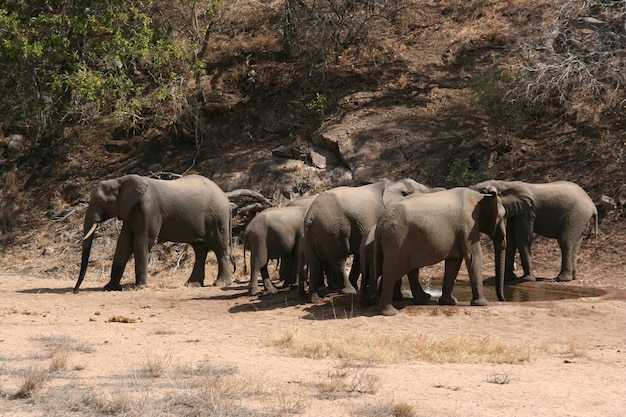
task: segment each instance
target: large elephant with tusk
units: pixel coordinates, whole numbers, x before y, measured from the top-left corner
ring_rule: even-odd
[[[215,253],[218,261],[218,276],[213,285],[220,286],[229,285],[232,281],[229,259],[235,269],[235,260],[232,250],[232,222],[230,202],[226,195],[214,182],[200,175],[191,175],[169,181],[150,178],[133,174],[102,181],[93,189],[84,221],[84,232],[80,273],[73,292],[77,293],[85,275],[96,228],[101,223],[116,216],[123,224],[114,255],[110,281],[105,285],[104,290],[121,290],[120,280],[130,256],[134,254],[136,286],[144,286],[147,282],[148,253],[156,240],[188,243],[193,247],[195,254],[195,263],[187,285],[204,285],[206,259],[209,249]]]

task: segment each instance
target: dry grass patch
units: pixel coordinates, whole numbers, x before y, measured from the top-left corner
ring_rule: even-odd
[[[380,378],[362,367],[353,368],[345,366],[330,369],[323,380],[315,385],[319,391],[318,398],[323,399],[332,400],[356,394],[375,394],[381,386]]]
[[[63,347],[59,347],[54,349],[51,355],[49,369],[50,372],[57,372],[67,370],[69,367],[70,352],[67,348]]]
[[[351,415],[355,417],[418,417],[415,411],[415,407],[407,403],[403,402],[396,403],[391,401],[386,401],[381,403],[368,404],[354,408],[351,412]]]
[[[137,378],[131,374],[128,379],[114,381],[116,386],[112,389],[110,380],[96,386],[84,386],[77,381],[66,385],[45,387],[51,375],[45,368],[34,368],[24,371],[23,382],[18,392],[10,397],[14,400],[28,399],[28,408],[34,406],[39,410],[45,410],[44,415],[61,416],[73,413],[80,415],[206,415],[230,417],[277,416],[284,416],[296,414],[306,406],[306,401],[301,397],[288,395],[279,391],[271,393],[266,387],[268,382],[260,378],[241,378],[234,375],[238,368],[227,365],[214,365],[201,363],[175,368],[167,380],[152,378]],[[266,404],[267,413],[260,414],[248,406],[257,402]],[[163,362],[169,362],[169,354],[157,358],[157,368],[161,369]]]
[[[277,390],[276,392],[271,394],[271,397],[268,401],[267,407],[272,411],[272,415],[279,416],[284,416],[301,414],[303,412],[309,407],[310,401],[307,395],[301,392],[285,392]]]
[[[547,345],[536,345],[532,344],[516,345],[503,342],[491,336],[479,337],[464,336],[441,338],[423,335],[370,333],[365,334],[346,329],[331,330],[323,332],[306,331],[298,327],[268,330],[263,343],[267,346],[279,348],[293,356],[317,359],[334,359],[391,363],[419,361],[442,363],[517,363],[531,361],[546,354],[549,350]]]
[[[87,342],[80,341],[68,335],[50,335],[46,336],[37,336],[32,339],[41,343],[50,350],[51,354],[58,350],[63,349],[84,353],[92,353],[94,350],[92,346]]]
[[[21,375],[21,384],[17,392],[12,397],[16,399],[23,398],[29,398],[42,389],[49,380],[49,374],[44,369],[34,366],[23,371]]]
[[[489,374],[488,374],[486,378],[486,382],[498,385],[503,385],[511,383],[513,380],[513,378],[509,373],[505,372],[493,372]]]
[[[151,351],[147,351],[144,358],[144,362],[142,370],[144,374],[148,376],[153,378],[157,378],[163,376],[170,366],[172,361],[173,356],[171,352],[167,352],[161,355],[155,353]]]

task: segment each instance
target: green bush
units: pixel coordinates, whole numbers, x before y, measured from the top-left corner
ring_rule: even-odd
[[[182,98],[187,85],[186,79],[201,66],[195,62],[197,43],[192,40],[176,40],[169,29],[152,20],[154,3],[149,0],[126,0],[114,2],[90,0],[25,1],[7,0],[0,9],[0,76],[7,84],[17,86],[14,96],[0,109],[13,120],[21,120],[24,128],[39,140],[46,130],[52,130],[60,124],[71,122],[90,122],[99,117],[113,115],[132,120],[166,117],[160,108],[174,108],[171,103]],[[188,0],[191,4],[199,1]]]

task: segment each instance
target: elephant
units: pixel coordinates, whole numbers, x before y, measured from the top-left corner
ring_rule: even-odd
[[[85,275],[96,228],[101,223],[115,216],[124,222],[118,239],[112,265],[110,280],[103,288],[108,291],[121,290],[120,280],[132,253],[135,258],[135,285],[144,287],[147,283],[147,269],[149,252],[156,240],[189,243],[195,251],[195,263],[187,284],[193,286],[204,286],[205,262],[209,249],[215,252],[218,263],[218,276],[213,285],[224,286],[232,284],[232,276],[228,264],[229,258],[235,270],[236,264],[232,249],[232,219],[230,202],[222,190],[214,182],[200,175],[190,175],[174,180],[161,180],[130,174],[118,178],[101,181],[93,190],[84,220],[84,235],[82,243],[82,258],[79,276],[73,292],[77,293]]]
[[[328,271],[329,276],[336,277],[341,292],[345,294],[356,294],[357,281],[360,274],[359,249],[364,233],[375,225],[386,206],[410,194],[432,192],[430,188],[408,178],[394,182],[385,179],[375,183],[355,187],[341,186],[322,192],[311,205],[304,219],[305,255],[310,279],[309,292],[312,303],[320,300],[319,290],[324,268]],[[344,270],[347,257],[353,254],[353,262],[349,277]]]
[[[382,214],[377,223],[374,239],[374,263],[376,272],[370,278],[374,277],[382,270],[382,292],[379,304],[379,309],[383,315],[390,316],[399,313],[392,305],[393,288],[396,282],[409,271],[422,267],[445,261],[442,295],[439,300],[439,305],[455,305],[457,301],[452,295],[453,286],[461,264],[465,259],[472,290],[471,305],[483,306],[489,303],[483,294],[482,273],[483,260],[480,234],[485,233],[493,239],[496,258],[496,289],[499,301],[504,301],[503,288],[503,271],[504,249],[506,245],[506,230],[505,211],[500,198],[494,189],[487,195],[465,188],[453,189],[425,195],[412,195],[388,207]]]
[[[569,281],[576,279],[577,255],[584,235],[591,221],[595,221],[595,233],[597,233],[598,212],[594,203],[585,191],[575,183],[564,181],[534,184],[518,181],[510,181],[490,180],[473,185],[469,187],[480,192],[490,188],[496,189],[506,210],[508,243],[505,260],[505,280],[510,281],[516,279],[513,269],[515,252],[519,250],[523,274],[520,281],[535,281],[531,256],[533,233],[546,237],[557,239],[562,255],[561,269],[555,281]]]
[[[377,288],[382,289],[382,280],[378,288],[375,283],[379,277],[374,277],[370,275],[375,273],[374,256],[374,241],[376,224],[365,234],[362,241],[359,249],[362,279],[362,284],[360,290],[362,301],[367,304],[372,304],[378,293]],[[414,269],[407,273],[409,283],[415,304],[425,304],[430,300],[431,295],[424,291],[420,284],[418,276],[420,270]],[[402,281],[398,280],[394,288],[393,299],[402,299],[401,285]]]
[[[246,248],[250,249],[250,266],[251,272],[249,284],[249,295],[259,294],[258,275],[262,276],[265,289],[271,293],[275,293],[276,289],[270,280],[267,267],[270,259],[280,259],[280,276],[286,286],[290,286],[295,281],[293,277],[297,274],[298,258],[298,244],[302,237],[302,228],[304,216],[315,197],[304,197],[293,201],[284,207],[269,208],[258,213],[244,229],[243,240],[244,266],[246,262]]]

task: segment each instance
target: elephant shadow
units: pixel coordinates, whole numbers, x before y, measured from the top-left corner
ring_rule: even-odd
[[[531,282],[520,277],[516,277],[515,279],[505,279],[505,287],[510,286],[515,286],[519,284]],[[495,287],[496,283],[496,277],[489,277],[482,282],[486,286],[491,286]],[[535,282],[557,282],[555,278],[551,278],[535,276]]]
[[[62,294],[73,293],[74,287],[68,287],[66,288],[32,288],[20,290],[16,291],[16,292],[24,294]],[[96,287],[90,288],[81,289],[81,292],[102,292],[102,287]]]
[[[361,303],[359,294],[332,294],[324,298],[321,303],[314,304],[310,304],[303,310],[307,313],[301,317],[306,320],[328,320],[349,319],[357,317],[373,317],[380,314],[377,304],[371,305]],[[414,305],[412,298],[404,298],[403,299],[394,301],[394,305],[397,305],[400,309],[410,305]]]
[[[275,293],[263,293],[259,295],[250,297],[247,290],[243,293],[239,294],[240,297],[246,297],[249,301],[238,304],[229,308],[228,312],[235,313],[257,311],[269,311],[283,308],[298,307],[306,304],[306,300],[302,297],[298,295],[298,291],[295,289],[283,288],[285,289],[280,289]]]

